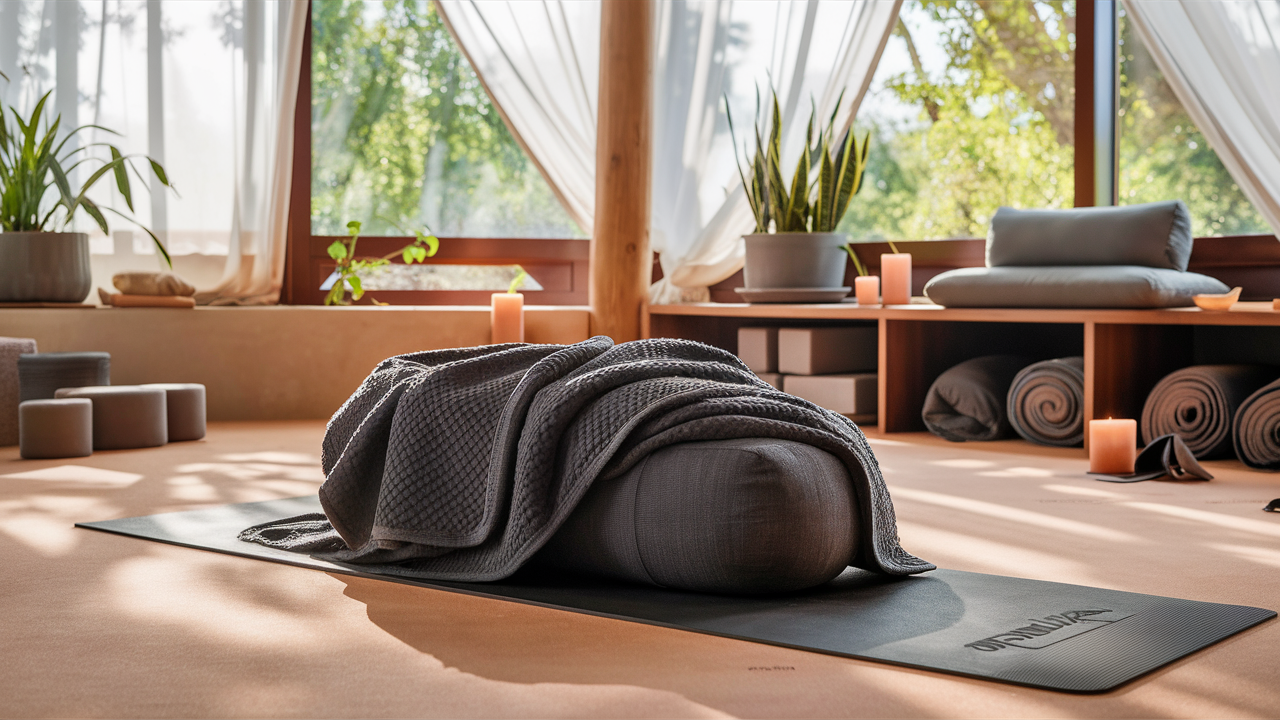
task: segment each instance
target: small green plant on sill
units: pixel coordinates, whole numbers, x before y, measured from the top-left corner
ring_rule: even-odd
[[[116,146],[103,142],[88,143],[64,152],[69,141],[84,130],[95,129],[113,135],[120,134],[105,127],[89,124],[74,128],[58,139],[61,115],[48,122],[43,113],[52,90],[41,97],[26,120],[10,106],[15,126],[10,128],[4,106],[0,103],[0,232],[63,232],[82,209],[107,236],[111,235],[104,211],[118,216],[135,224],[148,234],[167,265],[172,268],[171,256],[155,234],[132,217],[90,199],[87,192],[109,172],[130,212],[134,212],[130,171],[144,184],[146,179],[134,163],[135,158],[146,160],[159,183],[172,191],[165,169],[156,160],[144,155],[124,155]],[[72,190],[67,174],[80,166],[93,163],[100,164],[76,192]],[[91,147],[106,147],[112,159],[107,161],[87,155]],[[49,207],[43,200],[54,191],[59,199]],[[7,76],[0,72],[0,78],[9,81]],[[43,135],[39,127],[44,119]]]
[[[399,256],[405,264],[422,263],[428,258],[435,255],[439,247],[439,240],[436,236],[419,231],[414,231],[415,240],[400,250],[381,257],[357,258],[355,254],[362,225],[358,220],[347,223],[349,237],[336,240],[327,248],[328,254],[337,264],[334,272],[337,276],[324,301],[324,305],[349,305],[365,296],[360,273],[390,264],[393,258]],[[373,304],[386,305],[371,298]],[[352,297],[347,299],[348,288]]]
[[[518,274],[512,280],[507,291],[508,294],[515,294],[523,285],[528,277],[528,273],[520,266],[516,266],[518,270]]]
[[[776,92],[772,92],[772,109],[767,143],[762,135],[759,96],[757,91],[757,115],[754,127],[755,153],[748,165],[750,177],[739,161],[738,168],[756,223],[755,233],[784,232],[834,232],[847,210],[851,199],[860,189],[867,162],[869,147],[869,132],[859,144],[851,126],[837,142],[835,122],[843,97],[843,91],[825,127],[818,126],[816,142],[814,138],[816,107],[811,111],[804,146],[788,190],[781,167],[781,114]],[[737,143],[726,95],[726,111],[737,162]]]
[[[848,243],[840,246],[845,250],[853,264],[859,277],[865,277],[869,275],[867,267],[861,262],[860,258],[852,247],[852,243]],[[900,253],[892,241],[887,241],[893,253]]]

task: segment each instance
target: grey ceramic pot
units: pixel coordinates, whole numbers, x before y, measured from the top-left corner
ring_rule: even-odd
[[[84,233],[0,232],[0,302],[51,302],[80,303],[88,296],[92,285],[88,236]]]
[[[746,250],[744,272],[745,287],[749,289],[772,289],[791,288],[798,289],[837,288],[843,286],[847,257],[843,247],[847,242],[847,237],[840,233],[774,233],[770,234],[752,234],[744,236]]]

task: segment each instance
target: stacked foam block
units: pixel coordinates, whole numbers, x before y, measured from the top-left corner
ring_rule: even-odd
[[[868,424],[876,422],[877,402],[877,329],[873,327],[833,327],[811,328],[744,327],[738,330],[738,356],[763,380],[778,389],[849,417],[856,422]]]

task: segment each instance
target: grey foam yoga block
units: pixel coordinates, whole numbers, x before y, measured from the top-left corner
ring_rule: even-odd
[[[110,354],[105,352],[58,352],[24,354],[19,357],[18,366],[21,388],[21,401],[54,398],[58,389],[71,387],[104,386],[110,384]]]
[[[93,438],[92,404],[88,399],[40,399],[23,402],[19,405],[20,455],[26,459],[38,459],[84,457],[92,454]]]
[[[137,386],[107,386],[99,387],[65,388],[57,390],[57,398],[84,398],[93,402],[93,449],[99,450],[142,448],[164,445],[168,440],[167,403],[166,392],[162,389]]]
[[[36,341],[32,339],[0,337],[0,447],[19,444],[19,404],[21,400],[21,389],[19,377],[18,360],[21,355],[35,353],[37,348]]]
[[[153,383],[141,385],[145,388],[154,388],[163,390],[166,394],[168,437],[169,442],[200,440],[206,433],[206,389],[204,385],[196,383]]]

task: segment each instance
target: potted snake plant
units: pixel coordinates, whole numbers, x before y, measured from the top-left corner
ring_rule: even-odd
[[[172,266],[168,253],[153,232],[137,223],[131,216],[91,200],[87,193],[98,181],[110,174],[131,213],[133,208],[130,172],[142,180],[134,159],[145,159],[160,184],[171,188],[164,168],[150,157],[123,155],[117,147],[107,143],[91,143],[68,149],[70,139],[90,127],[115,135],[114,131],[95,125],[85,125],[60,133],[61,115],[49,122],[43,113],[51,92],[43,95],[26,120],[13,108],[0,107],[0,302],[41,302],[80,303],[89,293],[92,285],[88,235],[67,229],[78,212],[88,215],[104,234],[110,235],[106,214],[114,214],[139,225],[152,239],[165,263]],[[67,173],[76,169],[89,175],[77,191],[72,188]],[[88,149],[97,146],[108,149],[110,161],[89,156]]]
[[[816,108],[811,112],[804,146],[789,184],[783,177],[780,148],[782,133],[781,115],[777,95],[773,92],[767,140],[762,134],[759,109],[755,126],[755,153],[745,170],[739,161],[739,171],[755,221],[755,232],[744,236],[746,255],[744,270],[745,287],[736,290],[750,301],[795,302],[840,300],[851,290],[844,286],[847,236],[835,231],[845,214],[852,197],[860,190],[869,148],[869,133],[860,144],[850,127],[837,142],[835,120],[842,101],[842,95],[825,127],[815,127]],[[734,135],[735,157],[738,144]]]

